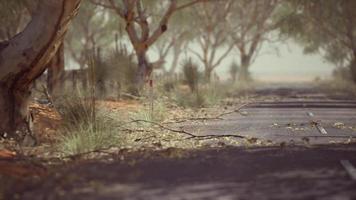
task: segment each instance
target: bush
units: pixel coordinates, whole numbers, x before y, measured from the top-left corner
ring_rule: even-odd
[[[228,85],[220,84],[214,84],[212,83],[201,89],[200,92],[203,97],[204,97],[205,101],[205,106],[211,106],[219,104],[225,97],[227,97],[228,92],[226,88],[230,88],[226,86]]]
[[[127,50],[124,46],[122,46],[116,51],[112,51],[110,55],[109,54],[108,64],[109,68],[108,69],[110,74],[109,79],[114,80],[118,83],[119,87],[119,93],[124,93],[135,94],[137,93],[136,88],[135,77],[137,69],[137,65],[133,60],[133,55],[130,55]]]
[[[181,91],[178,89],[177,89],[174,94],[173,99],[175,103],[179,106],[186,108],[200,108],[205,106],[206,105],[206,101],[204,96],[203,96],[198,92],[190,93],[182,91]]]
[[[67,95],[65,95],[61,98],[59,99],[55,102],[55,106],[60,114],[62,118],[64,127],[69,128],[77,126],[79,124],[88,125],[92,123],[93,117],[93,111],[96,111],[95,107],[92,102],[88,99],[83,96],[82,94],[74,92],[71,96]]]

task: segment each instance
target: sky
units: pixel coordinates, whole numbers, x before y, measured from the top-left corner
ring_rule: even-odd
[[[289,40],[289,41],[270,44],[265,44],[261,49],[260,54],[252,65],[250,71],[254,79],[263,81],[278,82],[305,82],[312,81],[317,77],[324,79],[330,78],[334,65],[325,61],[320,54],[307,55],[303,54],[303,48],[294,42]],[[230,56],[226,58],[216,70],[221,79],[226,79],[229,77],[228,70],[229,72],[229,67],[233,60],[239,61],[237,51],[232,51]],[[154,50],[149,53],[150,60],[154,62],[157,58],[157,55]],[[168,66],[170,66],[171,58],[169,55],[167,59]],[[198,46],[193,45],[190,48],[198,50]],[[277,54],[276,48],[279,50]]]
[[[261,54],[261,56],[257,58],[251,69],[252,74],[258,79],[274,81],[292,81],[290,82],[299,81],[311,81],[318,77],[323,79],[330,78],[332,72],[334,68],[334,65],[324,60],[321,55],[317,54],[311,55],[305,55],[303,52],[303,48],[293,42],[290,41],[286,43],[281,43],[277,45],[279,51],[279,55],[273,54]],[[262,51],[272,52],[273,50],[270,45],[265,45]]]

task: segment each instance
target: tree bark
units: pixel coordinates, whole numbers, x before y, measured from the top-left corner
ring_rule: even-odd
[[[34,82],[46,69],[48,63],[57,51],[68,28],[68,24],[75,15],[79,7],[80,0],[39,0],[38,6],[36,11],[32,17],[32,19],[23,31],[2,45],[0,49],[0,135],[7,135],[16,139],[22,139],[26,134],[30,133],[29,126],[29,118],[28,105],[30,100],[31,88]]]
[[[241,55],[241,65],[239,73],[239,81],[242,82],[247,82],[251,81],[251,79],[249,71],[249,67],[251,62],[251,58],[250,57],[245,55]]]
[[[152,72],[152,66],[150,66],[146,56],[146,51],[136,51],[136,54],[138,62],[138,67],[136,75],[137,92],[142,89],[146,81],[147,81],[146,78],[150,78],[150,76]]]
[[[353,55],[353,57],[349,67],[350,68],[351,76],[353,82],[356,83],[356,49],[352,49]]]
[[[50,94],[50,95],[54,96],[60,93],[63,88],[64,78],[63,80],[65,67],[64,64],[64,47],[63,43],[62,43],[54,57],[51,60],[48,65],[47,78],[47,87]]]
[[[207,68],[206,68],[204,73],[205,77],[205,79],[206,83],[210,83],[211,81],[211,76],[213,69],[209,67]]]
[[[168,75],[172,75],[174,74],[176,69],[178,65],[178,63],[180,56],[181,52],[181,48],[179,47],[174,47],[173,60],[171,67],[168,73],[170,74]]]

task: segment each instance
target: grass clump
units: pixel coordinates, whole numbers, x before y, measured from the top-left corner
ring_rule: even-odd
[[[206,105],[206,101],[204,96],[197,92],[191,93],[183,91],[178,90],[176,91],[175,92],[173,98],[174,102],[179,106],[185,108],[200,108],[205,106]]]
[[[118,144],[117,131],[111,127],[106,124],[101,122],[97,122],[96,126],[89,126],[81,124],[75,129],[70,130],[67,132],[63,133],[59,139],[59,149],[63,154],[68,155],[72,155],[90,152],[101,149],[108,148],[112,146],[117,146]]]
[[[164,101],[160,101],[156,100],[158,101],[154,101],[153,106],[152,108],[151,105],[147,105],[143,108],[138,111],[131,113],[131,119],[136,120],[140,120],[152,122],[160,122],[164,121],[167,117],[168,113],[167,114],[168,110],[167,107]]]
[[[60,130],[61,134],[58,140],[58,147],[61,152],[66,155],[73,155],[88,152],[119,145],[118,131],[115,127],[118,122],[116,122],[96,107],[91,100],[79,95],[74,95],[70,97],[65,97],[56,105],[62,118],[62,129]]]

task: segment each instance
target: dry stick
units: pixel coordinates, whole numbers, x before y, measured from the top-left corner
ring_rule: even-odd
[[[228,134],[220,135],[204,135],[200,136],[186,131],[182,129],[180,130],[170,128],[162,125],[162,124],[155,122],[144,120],[135,120],[131,122],[133,123],[136,122],[136,123],[140,122],[149,123],[157,126],[160,128],[171,132],[183,134],[188,136],[190,136],[184,139],[199,139],[203,140],[208,139],[214,139],[219,138],[232,137],[236,138],[247,139],[247,137],[239,135]]]
[[[234,113],[239,113],[241,109],[249,104],[250,103],[248,103],[241,105],[241,106],[234,110],[228,112],[222,113],[214,117],[205,117],[189,118],[184,118],[179,121],[171,122],[167,122],[170,123],[181,123],[189,121],[194,121],[211,120],[223,120],[222,116],[228,115]],[[173,120],[177,120],[179,119],[175,119]]]

